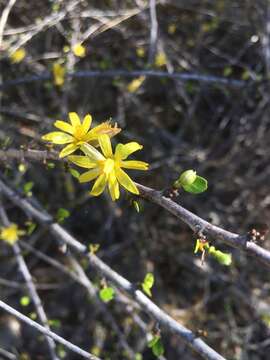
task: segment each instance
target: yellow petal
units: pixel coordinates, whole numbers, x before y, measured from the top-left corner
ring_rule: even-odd
[[[111,143],[110,139],[108,135],[104,134],[105,135],[100,135],[98,139],[99,143],[99,144],[104,155],[108,158],[112,157],[112,150]]]
[[[74,129],[73,128],[69,123],[59,120],[57,120],[54,124],[55,127],[61,130],[70,134],[73,134],[74,133]]]
[[[120,184],[126,189],[132,193],[137,194],[139,194],[139,192],[136,186],[129,176],[122,170],[120,168],[116,168],[115,173],[116,171],[116,177]]]
[[[78,177],[80,183],[87,182],[88,182],[94,179],[100,175],[100,169],[98,168],[94,169],[92,169],[80,175],[79,178]]]
[[[129,169],[144,170],[148,170],[149,164],[145,162],[141,161],[131,160],[129,161],[122,161],[120,164],[121,167],[124,168]]]
[[[111,197],[113,201],[117,200],[120,197],[119,184],[118,182],[114,171],[112,171],[109,175],[108,181],[108,185]]]
[[[92,146],[89,144],[85,143],[81,145],[81,149],[84,153],[84,154],[90,158],[90,160],[94,161],[98,161],[105,160],[104,156],[96,149]]]
[[[72,153],[78,149],[78,145],[70,144],[66,146],[66,148],[65,146],[61,152],[60,151],[59,157],[62,158]]]
[[[42,136],[43,141],[44,140],[49,141],[55,144],[65,144],[69,143],[73,141],[73,137],[70,135],[66,134],[62,132],[52,132]]]
[[[91,195],[96,196],[100,195],[104,190],[107,182],[107,178],[105,174],[101,174],[95,182],[92,189],[90,193]]]
[[[143,148],[144,147],[136,142],[129,142],[131,143],[123,144],[118,144],[116,147],[115,155],[118,160],[125,160],[128,156],[134,152],[139,150]]]
[[[89,130],[91,126],[92,120],[92,116],[89,114],[87,114],[84,118],[82,125],[83,128],[85,133],[87,133]]]
[[[80,119],[77,113],[73,112],[70,112],[69,114],[69,118],[71,123],[73,127],[80,126],[81,124]]]
[[[100,135],[105,134],[106,134],[110,137],[112,137],[119,133],[122,130],[116,126],[118,125],[116,125],[113,127],[109,122],[105,122],[91,129],[87,135],[84,139],[85,142],[91,141],[97,139]]]
[[[94,168],[98,165],[97,162],[95,162],[91,161],[89,157],[87,156],[72,155],[68,157],[68,160],[77,165],[83,168]]]
[[[140,87],[144,81],[145,80],[145,76],[141,76],[133,80],[128,84],[127,89],[130,93],[133,93],[137,91]]]

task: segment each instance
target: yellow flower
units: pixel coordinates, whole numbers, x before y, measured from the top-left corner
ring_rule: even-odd
[[[11,60],[12,63],[15,64],[13,63],[18,63],[22,61],[25,57],[26,56],[26,52],[24,48],[20,48],[18,49],[9,56]]]
[[[0,234],[0,238],[4,241],[11,245],[18,241],[20,236],[25,234],[25,231],[21,230],[19,230],[17,224],[11,223],[9,226],[5,227],[2,228]]]
[[[54,63],[53,66],[52,73],[53,71],[54,84],[57,86],[62,86],[64,84],[65,78],[65,74],[66,70],[65,70],[64,66],[58,63]]]
[[[72,50],[75,56],[80,57],[85,57],[86,53],[86,48],[82,45],[78,43],[79,44],[75,44],[72,48]]]
[[[76,112],[70,112],[69,115],[70,123],[61,120],[57,120],[54,124],[54,126],[62,131],[51,132],[41,137],[43,138],[41,139],[51,142],[51,143],[63,145],[64,144],[69,144],[63,148],[59,155],[60,159],[74,152],[79,149],[82,144],[90,142],[94,146],[99,146],[98,137],[102,134],[106,134],[111,137],[115,135],[121,131],[121,129],[117,128],[117,124],[113,127],[109,122],[105,122],[97,126],[90,130],[92,119],[91,115],[87,114],[84,118],[82,124],[79,117]]]
[[[142,149],[142,146],[136,142],[132,142],[125,144],[118,144],[116,147],[115,153],[113,154],[111,143],[109,136],[107,134],[99,136],[98,140],[103,154],[89,144],[82,144],[81,149],[85,154],[86,156],[73,155],[69,156],[69,160],[80,167],[91,169],[79,176],[79,181],[83,183],[96,179],[91,191],[90,194],[94,196],[100,195],[105,189],[106,185],[108,185],[109,190],[112,200],[115,201],[120,197],[119,184],[131,193],[140,194],[135,184],[127,174],[121,168],[129,169],[146,170],[148,169],[148,164],[142,161],[130,160],[125,160],[129,155],[138,150]]]
[[[155,58],[155,66],[158,67],[162,67],[167,64],[167,58],[165,53],[164,52],[161,52],[157,53],[157,54]]]
[[[141,76],[133,80],[128,84],[127,89],[130,93],[133,93],[137,91],[143,83],[145,79],[145,76]]]

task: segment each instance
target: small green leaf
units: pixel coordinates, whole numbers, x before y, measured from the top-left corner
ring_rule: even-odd
[[[141,285],[144,292],[150,297],[152,297],[151,288],[153,287],[154,283],[154,275],[151,273],[147,273],[142,284]]]
[[[106,303],[114,299],[115,293],[114,289],[111,287],[106,287],[104,288],[99,291],[99,295],[101,300]]]
[[[216,250],[214,246],[211,246],[209,249],[209,254],[215,258],[220,264],[226,266],[230,266],[232,262],[232,255],[229,253],[225,253],[219,250]]]
[[[60,328],[61,326],[61,321],[58,319],[49,319],[49,320],[48,322],[51,327]]]
[[[201,177],[197,175],[195,181],[190,185],[183,185],[184,190],[190,193],[197,194],[201,193],[207,190],[208,186],[208,184],[207,180],[202,177]]]
[[[55,163],[51,162],[48,162],[47,164],[47,168],[50,169],[56,168],[55,167]]]
[[[29,296],[24,296],[20,298],[20,302],[21,306],[28,306],[30,304],[30,300]]]
[[[34,223],[30,221],[26,223],[27,229],[27,235],[31,235],[33,233],[37,226],[38,225]]]
[[[34,185],[34,182],[31,181],[26,183],[23,186],[23,191],[27,196],[31,196],[32,194],[32,192],[31,191]]]
[[[153,354],[157,357],[158,357],[164,354],[164,347],[162,343],[161,338],[159,335],[155,335],[148,344],[148,347],[152,349]]]
[[[69,167],[69,171],[72,176],[77,179],[79,178],[80,174],[76,169],[70,168]]]
[[[67,218],[70,216],[70,212],[66,209],[62,208],[59,208],[56,215],[56,218],[59,223],[61,223]]]

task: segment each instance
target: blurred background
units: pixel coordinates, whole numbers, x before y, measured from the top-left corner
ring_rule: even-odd
[[[84,244],[100,243],[98,255],[114,269],[134,283],[140,283],[147,272],[154,272],[153,300],[176,320],[203,336],[206,342],[228,359],[243,360],[267,360],[270,352],[270,295],[269,272],[255,260],[236,250],[217,243],[218,248],[233,253],[233,264],[227,268],[208,258],[202,267],[200,257],[193,254],[196,239],[189,228],[164,210],[145,201],[140,202],[141,212],[137,213],[132,205],[132,198],[123,193],[119,201],[114,204],[106,194],[98,198],[89,198],[89,184],[78,184],[64,165],[58,162],[43,163],[7,159],[3,154],[8,149],[49,149],[40,139],[41,135],[53,130],[53,122],[57,119],[67,120],[68,111],[75,111],[82,116],[91,112],[95,125],[110,118],[124,130],[118,136],[118,142],[137,141],[145,146],[136,158],[151,163],[151,170],[144,173],[134,171],[133,177],[138,182],[156,189],[168,188],[183,170],[194,169],[209,182],[209,191],[200,195],[181,193],[178,202],[204,219],[233,232],[244,234],[253,228],[266,228],[270,211],[269,176],[270,124],[269,115],[270,37],[270,6],[268,1],[252,0],[182,1],[172,0],[96,1],[74,0],[68,1],[0,0],[1,16],[9,4],[13,3],[4,29],[0,30],[1,57],[0,118],[1,170],[13,185],[39,201],[54,217],[63,207],[69,214],[62,224]],[[118,301],[113,301],[105,306],[118,325],[129,350],[121,342],[105,312],[100,311],[93,299],[85,289],[69,277],[25,249],[24,256],[34,279],[53,330],[71,341],[105,359],[155,359],[147,344],[147,335],[156,327],[152,320],[118,293]],[[19,359],[48,359],[45,341],[31,329],[0,312],[0,346],[17,354]],[[11,250],[1,241],[0,246],[0,297],[27,315],[35,316],[33,306],[21,300],[27,294]],[[45,230],[38,227],[24,240],[68,268],[72,268],[72,261]],[[194,353],[178,338],[162,331],[166,359],[201,359],[200,355]],[[22,228],[29,228],[29,218],[5,199],[4,204],[10,219]],[[100,276],[79,259],[95,289],[100,286]],[[63,84],[58,84],[53,69],[57,62],[66,74]],[[73,354],[58,345],[58,355],[64,359],[78,359]],[[270,249],[269,235],[261,246]]]

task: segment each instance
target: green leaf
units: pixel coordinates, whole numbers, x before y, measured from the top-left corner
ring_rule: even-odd
[[[23,191],[27,196],[31,196],[32,194],[32,192],[31,191],[34,185],[34,182],[31,181],[26,183],[23,186]]]
[[[55,163],[51,162],[48,162],[47,164],[47,168],[50,169],[56,168],[55,167]]]
[[[164,354],[164,347],[162,343],[161,338],[159,335],[155,335],[148,344],[148,347],[152,349],[153,354],[157,357],[158,357]]]
[[[208,184],[207,180],[202,177],[201,177],[197,175],[195,181],[190,185],[185,185],[183,186],[184,190],[190,193],[197,194],[201,193],[207,190],[208,186]]]
[[[158,339],[158,340],[152,348],[152,350],[153,354],[157,357],[162,356],[164,353],[164,349],[163,345],[161,341],[161,338]]]
[[[106,287],[104,288],[99,291],[99,295],[101,300],[106,303],[114,299],[115,293],[114,289],[111,287]]]
[[[48,322],[51,327],[60,328],[61,326],[61,321],[58,319],[49,319],[49,320]]]
[[[28,306],[30,304],[30,300],[29,296],[24,296],[20,298],[20,302],[21,306]]]
[[[144,292],[150,297],[152,297],[151,288],[153,287],[154,283],[154,275],[151,273],[147,273],[142,284],[141,285]]]
[[[33,233],[37,226],[38,225],[34,223],[30,221],[26,223],[27,229],[27,235],[31,235]]]
[[[209,254],[213,257],[222,265],[226,266],[230,266],[232,262],[232,255],[229,253],[225,253],[219,250],[216,250],[214,246],[211,246],[209,249]]]
[[[69,172],[74,178],[78,179],[80,175],[80,173],[76,170],[72,168],[69,168]]]
[[[56,215],[56,218],[59,223],[61,223],[67,218],[70,216],[70,212],[66,209],[62,208],[59,208]]]

